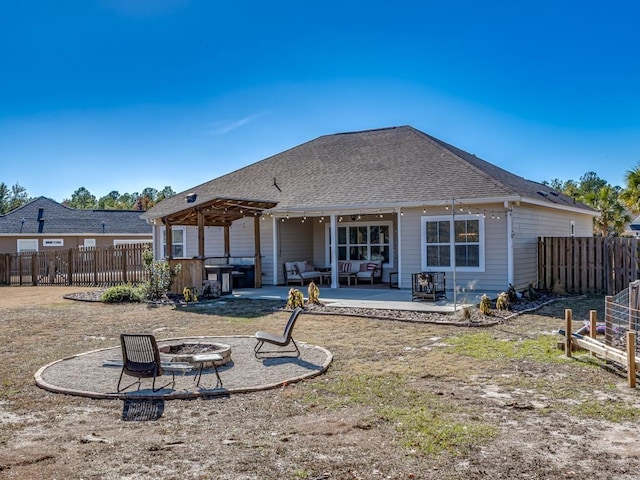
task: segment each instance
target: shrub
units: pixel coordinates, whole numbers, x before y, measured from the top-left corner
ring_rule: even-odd
[[[308,301],[307,303],[319,305],[323,305],[319,298],[320,290],[318,286],[312,281],[309,283],[308,290]]]
[[[496,308],[499,310],[508,310],[509,308],[509,297],[508,293],[504,292],[501,292],[498,296],[496,302]]]
[[[105,303],[141,302],[143,296],[140,289],[130,284],[120,285],[108,288],[101,296],[101,301]]]
[[[143,260],[145,269],[149,275],[149,279],[141,286],[141,290],[144,297],[149,300],[158,300],[165,297],[170,288],[174,277],[181,271],[181,264],[177,264],[172,271],[167,261],[153,260],[153,252],[149,249],[145,249],[143,253]]]
[[[292,287],[289,291],[288,299],[286,307],[290,309],[294,309],[298,307],[304,307],[304,300],[302,292],[299,290]]]
[[[492,304],[490,298],[485,294],[483,294],[481,298],[480,304],[479,307],[480,311],[483,315],[487,315],[489,314],[492,307]]]

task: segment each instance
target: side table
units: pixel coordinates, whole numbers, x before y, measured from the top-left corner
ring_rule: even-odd
[[[398,277],[398,273],[399,272],[395,271],[389,273],[389,288],[394,289],[398,289],[399,287]]]
[[[205,364],[210,363],[213,368],[217,378],[216,388],[222,387],[222,381],[219,375],[216,363],[223,360],[222,355],[215,353],[209,354],[201,354],[193,355],[191,359],[193,364],[199,367],[199,369],[194,379],[196,386],[199,386],[202,374]]]

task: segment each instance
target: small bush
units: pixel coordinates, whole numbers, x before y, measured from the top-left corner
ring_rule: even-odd
[[[509,310],[510,306],[509,300],[509,296],[507,292],[501,292],[498,296],[496,302],[496,308],[499,310]]]
[[[489,314],[492,307],[492,303],[489,297],[485,294],[483,294],[481,298],[480,305],[479,304],[480,311],[483,315],[487,315]]]
[[[302,292],[299,289],[291,288],[289,292],[288,299],[286,307],[290,309],[294,309],[298,307],[304,307],[304,300]]]
[[[124,285],[120,285],[109,288],[105,291],[101,297],[101,301],[105,303],[141,302],[142,298],[142,295],[139,289],[129,284]]]

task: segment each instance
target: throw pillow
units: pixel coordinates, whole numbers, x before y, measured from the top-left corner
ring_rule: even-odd
[[[366,265],[366,269],[369,270],[376,270],[378,267],[379,266],[375,263],[369,263]]]
[[[340,264],[339,262],[338,268],[339,272],[344,273],[349,273],[351,270],[351,263],[349,262],[341,262]]]

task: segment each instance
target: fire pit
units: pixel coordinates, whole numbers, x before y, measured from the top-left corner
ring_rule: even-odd
[[[161,346],[159,350],[162,356],[173,362],[181,362],[194,363],[193,359],[193,355],[210,354],[216,353],[222,356],[222,360],[211,362],[203,367],[207,368],[214,365],[219,366],[224,365],[231,361],[231,346],[219,343],[180,343],[180,344]]]

